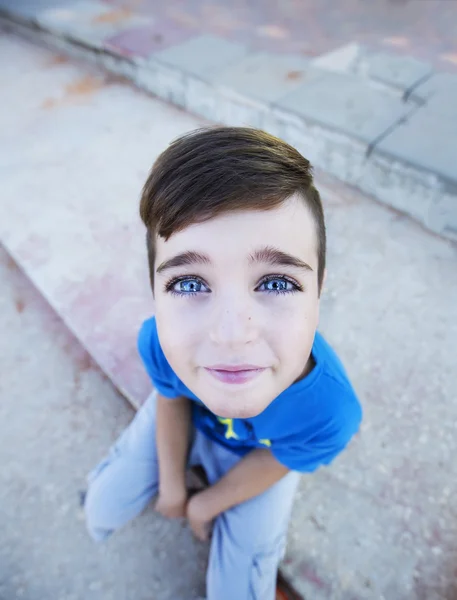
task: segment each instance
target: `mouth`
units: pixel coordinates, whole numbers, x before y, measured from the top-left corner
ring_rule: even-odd
[[[205,371],[219,381],[229,384],[242,384],[250,381],[254,379],[259,375],[266,370],[265,368],[253,365],[216,365],[209,367],[205,367]]]

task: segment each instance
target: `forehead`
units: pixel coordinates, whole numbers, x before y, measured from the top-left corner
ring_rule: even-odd
[[[263,211],[257,210],[238,211],[217,216],[205,222],[191,225],[175,233],[166,241],[158,236],[156,240],[156,258],[160,261],[168,258],[172,255],[190,250],[204,252],[215,262],[232,262],[238,258],[242,259],[258,247],[271,245],[307,261],[314,269],[317,265],[317,238],[314,220],[308,208],[301,198],[294,196],[275,208]]]

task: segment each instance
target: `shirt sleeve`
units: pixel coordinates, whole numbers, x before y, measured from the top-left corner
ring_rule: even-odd
[[[139,332],[137,345],[140,356],[147,372],[151,379],[154,386],[160,394],[166,397],[174,399],[181,395],[177,392],[176,377],[167,360],[160,346],[155,319],[156,318],[152,318],[144,322]]]
[[[354,397],[351,402],[345,402],[344,409],[322,421],[320,427],[311,434],[302,434],[298,433],[279,440],[272,444],[271,450],[276,459],[291,470],[302,472],[313,472],[321,466],[329,465],[346,447],[353,436],[359,429],[362,417],[362,412],[358,400]]]

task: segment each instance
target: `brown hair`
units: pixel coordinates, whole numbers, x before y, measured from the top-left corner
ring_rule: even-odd
[[[318,264],[318,286],[321,291],[326,259],[326,235],[323,209],[319,194],[313,184],[312,168],[309,162],[293,147],[272,135],[256,129],[239,127],[215,127],[191,132],[175,140],[158,158],[152,168],[143,188],[140,204],[140,215],[147,228],[147,245],[150,275],[152,288],[154,282],[155,236],[159,235],[166,240],[172,235],[190,225],[210,219],[222,213],[240,210],[267,210],[276,207],[295,193],[300,194],[308,207],[316,223]]]

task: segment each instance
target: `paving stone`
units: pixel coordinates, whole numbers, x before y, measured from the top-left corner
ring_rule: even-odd
[[[147,24],[152,20],[148,17],[134,14],[129,10],[115,9],[104,3],[90,0],[79,0],[66,7],[60,6],[46,9],[38,15],[38,21],[44,27],[61,34],[65,34],[81,41],[100,46],[105,39],[124,29]]]
[[[163,51],[156,54],[155,57],[163,62],[199,77],[206,77],[244,57],[248,51],[244,45],[228,41],[222,38],[209,35],[203,35],[192,38],[188,41]]]
[[[35,20],[36,16],[45,9],[55,7],[56,5],[56,0],[22,0],[18,1],[10,0],[0,0],[0,10],[4,10],[17,16]],[[73,0],[60,0],[58,4],[64,6],[70,4]]]
[[[455,155],[455,150],[457,146],[457,120],[452,120],[421,108],[405,122],[399,125],[376,145],[375,151],[384,153],[418,168],[427,170],[431,173],[436,173],[457,185],[457,173]]]
[[[182,27],[174,21],[161,19],[163,20],[152,22],[146,26],[128,29],[117,34],[105,40],[105,47],[116,51],[124,55],[133,57],[138,56],[146,58],[157,52],[176,45],[183,42],[192,37],[193,33],[188,29]]]
[[[365,74],[369,77],[405,91],[406,91],[422,79],[432,73],[432,68],[430,64],[418,60],[410,56],[400,56],[384,53],[376,53],[366,55],[362,57],[359,68],[359,74]]]
[[[457,75],[449,73],[436,73],[425,81],[416,87],[413,91],[414,96],[423,100],[429,100],[434,94],[446,92],[457,93]]]
[[[407,103],[402,103],[403,91],[376,79],[348,73],[348,69],[361,70],[363,52],[358,44],[349,45],[342,51],[310,61],[312,66],[328,64],[326,77],[309,80],[292,91],[286,82],[285,98],[271,100],[270,110],[265,110],[265,103],[275,92],[266,71],[259,78],[259,85],[248,88],[254,92],[251,100],[246,93],[230,93],[230,85],[214,85],[218,73],[240,61],[249,52],[242,46],[209,36],[201,36],[164,51],[154,52],[156,40],[149,40],[145,22],[135,23],[125,9],[111,10],[107,4],[95,3],[104,12],[88,11],[92,18],[86,18],[86,28],[75,29],[72,37],[87,43],[77,47],[60,35],[67,30],[60,25],[49,26],[49,32],[39,34],[27,25],[20,29],[27,37],[37,35],[60,51],[101,64],[107,70],[130,79],[137,85],[178,106],[216,122],[259,127],[270,131],[294,144],[313,160],[316,166],[353,185],[357,185],[387,204],[412,215],[435,232],[457,240],[457,226],[443,230],[443,219],[438,215],[430,220],[428,207],[436,202],[436,195],[447,209],[437,211],[446,215],[457,194],[456,188],[442,188],[439,173],[424,175],[407,164],[381,152],[376,155],[376,163],[366,161],[367,145],[374,143],[394,127],[417,106],[418,98],[413,93]],[[424,110],[454,116],[454,99],[443,86],[440,91],[428,97]],[[66,10],[67,0],[55,0],[60,8],[44,12],[62,20],[81,19],[82,10],[75,16],[75,7],[88,7],[89,2],[77,2]],[[96,51],[107,47],[127,56],[151,56],[147,65]],[[12,10],[17,8],[13,0],[0,0]],[[48,0],[36,0],[39,7],[48,6]],[[263,93],[261,103],[253,95],[259,90]],[[25,0],[25,4],[35,5],[33,0]],[[144,38],[135,39],[140,30]],[[187,73],[192,73],[198,77],[188,78]],[[327,84],[332,77],[334,85]],[[413,197],[414,202],[404,199]],[[155,58],[162,54],[161,61]]]
[[[436,93],[429,99],[423,109],[428,113],[436,115],[438,117],[444,117],[450,121],[453,124],[457,123],[457,88],[453,90],[450,89],[446,91]]]
[[[433,72],[430,63],[423,62],[409,56],[396,55],[392,53],[380,52],[374,52],[357,43],[351,43],[318,57],[311,62],[317,67],[327,69],[331,71],[362,76],[369,78],[405,92],[422,79]]]
[[[353,72],[354,67],[363,51],[363,47],[359,43],[352,42],[321,55],[315,58],[310,61],[314,66],[334,72],[349,73]]]
[[[457,76],[449,73],[439,73],[430,78],[413,90],[412,98],[425,102],[428,109],[434,112],[438,115],[444,115],[457,121]]]
[[[380,90],[374,89],[362,80],[339,73],[327,73],[326,75],[303,85],[294,92],[281,99],[278,103],[279,107],[293,112],[309,121],[316,122],[325,127],[334,129],[368,144],[372,143],[383,133],[410,113],[412,109],[410,105]]]
[[[228,88],[235,90],[253,98],[270,103],[278,100],[282,97],[298,88],[305,82],[325,74],[326,73],[310,67],[309,61],[298,55],[280,55],[263,52],[249,55],[220,72],[212,79],[213,83],[223,85]]]

